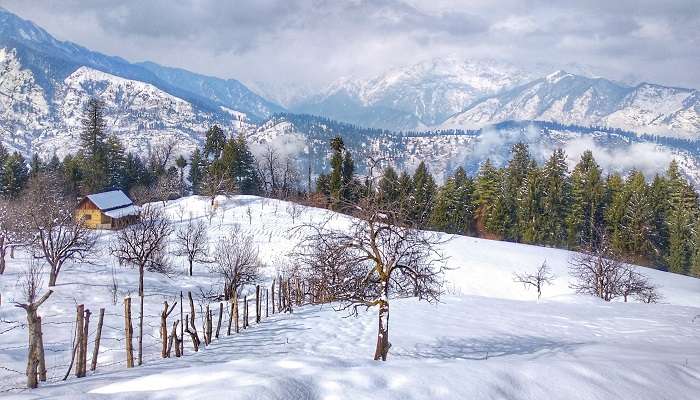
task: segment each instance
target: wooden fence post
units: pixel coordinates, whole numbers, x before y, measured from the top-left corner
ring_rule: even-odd
[[[231,305],[230,306],[230,311],[228,325],[227,332],[227,336],[230,336],[231,334],[232,323],[234,318],[234,299],[232,298],[230,298]]]
[[[183,293],[181,290],[180,295],[180,337],[179,341],[180,349],[180,355],[184,355],[184,331],[183,310]]]
[[[275,282],[273,278],[272,287],[271,285],[272,305],[272,314],[275,314]]]
[[[83,303],[77,306],[78,319],[77,321],[76,332],[77,336],[76,340],[77,352],[77,359],[76,363],[75,376],[79,378],[81,377],[83,354],[83,343],[84,327],[85,309]]]
[[[164,308],[161,314],[160,329],[160,335],[162,339],[162,343],[161,354],[162,358],[168,358],[168,339],[169,337],[167,329],[167,318],[172,312],[177,303],[177,302],[173,303],[169,308],[167,301],[164,301]]]
[[[216,329],[215,338],[219,338],[221,324],[222,320],[223,312],[223,304],[221,301],[219,304],[219,312],[217,325]]]
[[[91,365],[91,372],[96,370],[97,361],[100,345],[104,314],[105,310],[104,308],[100,308],[100,312],[98,322],[94,347]]]
[[[258,324],[260,323],[261,309],[260,287],[261,286],[257,285],[256,284],[256,323]]]
[[[133,335],[133,328],[131,322],[131,298],[127,296],[124,300],[125,312],[125,329],[126,351],[126,356],[127,368],[131,368],[134,366],[132,337]]]
[[[212,316],[210,308],[211,307],[207,304],[205,312],[205,344],[207,345],[211,344],[212,334]]]
[[[240,332],[239,325],[239,306],[238,302],[237,293],[234,297],[234,303],[235,307],[234,307],[235,327],[235,333],[239,333]]]

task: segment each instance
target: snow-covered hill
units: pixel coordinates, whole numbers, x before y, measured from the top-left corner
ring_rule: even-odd
[[[693,317],[700,313],[700,280],[644,268],[639,269],[662,288],[663,304],[607,303],[571,293],[568,270],[571,253],[560,250],[456,236],[443,247],[450,269],[447,275],[446,293],[438,304],[421,303],[411,299],[393,299],[390,329],[392,346],[387,363],[371,361],[376,335],[376,310],[360,311],[358,318],[348,318],[327,306],[304,306],[289,314],[271,316],[236,335],[227,336],[224,328],[212,345],[195,354],[187,338],[184,358],[160,360],[159,317],[164,301],[179,300],[179,292],[206,290],[216,280],[203,265],[195,265],[195,277],[180,275],[169,277],[146,273],[145,350],[144,366],[125,370],[124,359],[122,298],[135,292],[139,277],[135,270],[118,265],[108,250],[114,234],[104,233],[93,264],[66,264],[54,293],[40,311],[43,320],[49,382],[36,391],[13,390],[22,384],[26,341],[22,310],[11,305],[21,294],[18,277],[29,261],[25,251],[10,261],[5,275],[0,276],[2,300],[0,307],[0,389],[4,398],[152,398],[311,399],[322,398],[355,399],[374,398],[379,390],[388,399],[465,398],[494,399],[582,399],[605,398],[636,399],[694,399],[700,388],[700,355],[695,344],[700,340],[700,323]],[[244,233],[253,235],[265,267],[264,287],[285,263],[285,256],[299,240],[286,202],[239,195],[230,199],[218,198],[214,209],[206,198],[190,197],[167,203],[165,210],[177,227],[190,217],[206,222],[211,244],[238,224]],[[84,304],[93,311],[106,307],[105,320],[97,371],[86,378],[61,381],[70,356],[71,332],[76,304]],[[545,260],[557,276],[553,285],[544,288],[542,301],[536,301],[536,293],[513,282],[513,272],[533,271]],[[304,208],[296,223],[330,220],[341,227],[349,218],[325,210]],[[117,305],[112,305],[112,270],[117,281]],[[173,256],[171,263],[184,272],[185,261]]]
[[[509,120],[540,120],[588,126],[607,126],[637,132],[696,139],[700,138],[700,93],[696,90],[666,87],[644,83],[634,87],[627,87],[602,78],[588,78],[558,71],[543,78],[476,102],[463,111],[453,116],[439,126],[443,129],[472,129]]]

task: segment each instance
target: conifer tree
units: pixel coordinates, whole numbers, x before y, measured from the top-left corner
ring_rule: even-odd
[[[518,228],[520,229],[519,236],[522,242],[531,244],[542,243],[544,239],[543,216],[544,211],[543,198],[543,188],[544,184],[541,170],[535,164],[530,168],[522,184],[517,201],[517,208]]]
[[[126,151],[120,140],[114,135],[110,135],[105,142],[105,150],[107,170],[106,169],[107,176],[106,187],[114,189],[119,188],[126,189],[125,175],[126,161]]]
[[[82,130],[80,134],[81,144],[81,149],[79,153],[79,157],[81,161],[81,185],[85,192],[95,192],[100,191],[109,186],[109,182],[108,171],[109,167],[106,140],[107,140],[105,112],[105,107],[103,102],[96,98],[91,98],[87,103],[82,120]]]
[[[176,165],[179,171],[179,183],[181,191],[180,195],[183,196],[186,189],[186,187],[184,175],[184,168],[188,165],[187,161],[183,155],[179,155],[175,162]]]
[[[422,227],[428,222],[431,213],[436,190],[436,185],[432,176],[428,171],[424,162],[421,162],[417,168],[413,176],[412,185],[411,207],[409,217],[412,221]]]
[[[700,217],[698,217],[694,227],[693,238],[693,251],[690,270],[690,275],[700,279]]]
[[[629,176],[625,184],[624,197],[626,199],[624,212],[621,225],[622,237],[624,238],[623,245],[621,249],[631,260],[640,263],[646,260],[648,256],[657,250],[653,245],[653,208],[649,201],[650,197],[648,191],[648,187],[644,175],[638,171],[633,171]]]
[[[44,165],[41,159],[37,153],[33,153],[30,164],[30,170],[29,174],[31,178],[35,177],[44,170]]]
[[[566,223],[568,231],[568,236],[571,247],[594,245],[599,239],[597,234],[603,222],[603,204],[604,187],[601,169],[595,160],[591,151],[585,151],[571,174],[571,206]]]
[[[461,166],[453,176],[449,177],[446,182],[438,191],[435,201],[430,220],[431,228],[449,233],[460,234],[472,234],[473,208],[473,183]]]
[[[394,168],[390,166],[384,169],[382,176],[379,180],[378,189],[379,202],[384,206],[396,205],[401,196],[399,185],[399,178]]]
[[[194,194],[200,194],[201,183],[203,179],[203,175],[206,171],[206,167],[205,160],[203,159],[199,148],[195,148],[190,158],[190,168],[188,176],[189,181],[191,185],[193,195]]]
[[[329,177],[330,194],[334,205],[337,206],[342,201],[343,189],[343,152],[345,148],[341,137],[337,136],[331,142],[332,155],[331,158],[331,171]]]
[[[62,167],[61,162],[58,157],[56,153],[54,152],[51,158],[46,166],[47,171],[52,172],[58,172],[61,168]]]
[[[504,184],[498,206],[498,214],[503,218],[501,232],[506,240],[516,241],[520,239],[520,231],[517,208],[518,198],[527,176],[535,164],[534,161],[530,155],[528,146],[524,143],[516,143],[511,150],[512,155],[510,160],[504,171]]]
[[[494,219],[495,205],[500,193],[501,185],[501,174],[495,167],[488,157],[481,166],[477,175],[475,183],[475,203],[476,207],[475,216],[477,230],[481,232],[494,233],[491,228],[494,226]]]
[[[20,192],[29,178],[29,172],[25,158],[18,152],[15,152],[6,158],[2,171],[3,172],[2,181],[3,182],[1,195],[8,197],[16,197]]]
[[[208,129],[205,135],[204,156],[205,158],[210,159],[212,156],[214,160],[220,158],[226,144],[226,136],[222,129],[218,125],[214,125]]]
[[[564,222],[569,211],[570,185],[567,174],[566,156],[563,150],[557,148],[544,165],[542,172],[543,187],[542,200],[542,219],[541,223],[542,235],[542,243],[549,246],[565,246],[567,243],[567,232]]]

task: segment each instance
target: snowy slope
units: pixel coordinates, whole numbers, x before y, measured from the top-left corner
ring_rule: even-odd
[[[0,330],[0,389],[6,398],[166,398],[305,399],[328,398],[369,399],[381,392],[383,398],[578,399],[693,399],[700,390],[700,353],[695,345],[700,338],[700,323],[692,320],[700,311],[700,280],[642,268],[662,289],[664,304],[606,303],[572,294],[568,286],[567,267],[570,253],[553,249],[455,236],[443,249],[448,259],[447,293],[439,304],[418,303],[413,299],[392,300],[390,357],[388,363],[371,362],[376,324],[374,309],[350,319],[326,306],[306,306],[289,315],[276,315],[238,335],[222,337],[195,355],[187,341],[184,359],[159,360],[158,317],[164,299],[172,301],[181,291],[207,287],[214,281],[204,266],[197,265],[195,277],[177,276],[170,278],[147,274],[145,366],[125,371],[123,357],[121,297],[134,295],[138,277],[134,270],[118,266],[106,252],[113,235],[106,232],[101,239],[102,251],[94,265],[67,265],[54,294],[42,310],[50,382],[36,391],[10,390],[21,384],[26,335],[22,326],[3,323]],[[165,209],[177,225],[190,216],[207,221],[212,243],[235,224],[255,236],[268,275],[285,264],[284,257],[298,239],[289,229],[294,226],[285,202],[239,195],[229,200],[219,198],[213,210],[206,198],[190,197],[168,203]],[[98,371],[85,378],[60,382],[67,363],[75,303],[83,303],[94,312],[100,307],[107,307]],[[0,310],[2,321],[22,321],[21,311],[10,304],[19,291],[17,279],[28,258],[24,252],[11,262],[0,280],[3,301]],[[557,275],[555,284],[544,289],[543,300],[535,302],[536,294],[511,281],[513,271],[532,271],[546,259]],[[333,217],[332,224],[345,225],[348,218],[325,210],[305,208],[297,223]],[[111,269],[115,268],[119,289],[117,306],[111,304]],[[172,263],[184,271],[183,260],[175,258]]]
[[[589,78],[559,71],[545,77],[502,93],[482,99],[461,112],[448,119],[439,127],[445,129],[473,129],[508,120],[539,120],[588,126],[606,126],[644,133],[652,133],[664,136],[675,136],[696,139],[700,138],[700,96],[696,90],[666,87],[644,83],[632,88],[601,78]]]

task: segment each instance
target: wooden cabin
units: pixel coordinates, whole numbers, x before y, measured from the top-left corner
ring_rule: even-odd
[[[75,218],[83,223],[87,227],[91,229],[104,229],[109,230],[120,229],[129,225],[137,221],[140,209],[133,202],[123,191],[119,190],[88,195],[79,202],[75,212]]]

